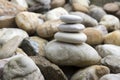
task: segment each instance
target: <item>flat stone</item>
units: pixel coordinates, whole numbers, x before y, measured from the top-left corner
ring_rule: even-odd
[[[80,70],[72,76],[71,80],[88,80],[86,79],[91,80],[98,80],[103,76],[106,74],[109,74],[110,72],[109,68],[105,66],[99,65],[94,65],[89,67],[88,67],[84,69]]]
[[[69,33],[61,32],[57,32],[54,36],[57,41],[59,41],[69,43],[74,43],[79,44],[85,42],[87,40],[87,36],[83,33]]]
[[[85,43],[83,43],[79,45],[72,44],[59,42],[55,40],[49,42],[48,43],[45,48],[46,54],[45,52],[47,59],[48,59],[54,63],[58,65],[67,66],[76,66],[83,67],[92,65],[97,64],[99,64],[99,62],[101,58],[98,54],[96,50],[87,44]]]
[[[44,76],[45,80],[69,80],[67,78],[61,69],[56,65],[52,63],[45,58],[40,56],[31,56],[32,60],[34,61],[41,71]]]
[[[85,26],[82,24],[62,24],[58,26],[59,31],[66,32],[79,32],[83,30],[84,28],[85,30]]]
[[[119,6],[115,3],[109,3],[105,4],[103,8],[106,12],[110,13],[114,13],[118,11],[119,10]]]
[[[80,23],[84,20],[79,16],[73,15],[62,15],[60,18],[63,22],[68,23]]]
[[[98,45],[96,48],[96,49],[101,57],[105,57],[109,55],[113,55],[120,56],[120,46],[115,45],[111,44],[106,44],[102,45]]]
[[[29,56],[17,55],[19,56],[16,56],[9,61],[8,62],[4,67],[3,72],[4,73],[3,76],[3,80],[44,80],[44,78],[40,70],[31,58],[27,57]]]
[[[102,64],[108,67],[110,68],[108,69],[110,69],[112,73],[120,73],[120,65],[119,67],[120,61],[119,63],[120,59],[120,56],[110,55],[105,57],[101,60],[101,62]]]

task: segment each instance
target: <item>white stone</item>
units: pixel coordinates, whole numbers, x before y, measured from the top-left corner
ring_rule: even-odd
[[[44,78],[42,74],[41,73],[41,72],[34,62],[33,60],[26,56],[20,55],[18,56],[17,56],[11,59],[5,66],[3,72],[4,73],[3,78],[5,80],[44,80]]]
[[[60,65],[75,66],[77,66],[82,67],[91,65],[96,64],[98,64],[101,58],[98,54],[96,50],[87,44],[85,43],[83,43],[79,45],[72,44],[59,42],[55,40],[52,40],[54,41],[50,41],[46,46],[45,49],[46,53],[45,53],[47,58],[54,63]]]
[[[9,40],[16,36],[19,36],[24,39],[25,38],[29,36],[25,31],[17,28],[3,28],[1,29],[0,30],[0,44],[4,44],[5,43]]]
[[[106,74],[108,75],[104,75],[104,76],[99,79],[101,80],[120,80],[120,74]]]
[[[83,30],[84,28],[85,30],[85,26],[82,24],[62,24],[58,26],[59,31],[68,32],[79,32]]]
[[[87,40],[87,36],[83,33],[69,33],[61,32],[57,32],[54,36],[57,41],[59,41],[69,43],[79,43],[77,44],[85,42]]]
[[[104,15],[99,23],[99,24],[104,25],[107,29],[108,31],[119,30],[120,28],[120,22],[118,18],[112,15]]]
[[[67,9],[66,11],[64,8],[60,7],[57,8],[55,8],[49,11],[45,14],[46,20],[55,20],[60,19],[60,16],[63,15],[68,15]]]
[[[84,20],[79,16],[73,15],[62,15],[60,18],[63,22],[68,23],[80,23]]]
[[[98,45],[96,48],[101,57],[105,57],[109,55],[113,55],[120,56],[120,46],[109,44],[106,44],[102,45]]]
[[[28,4],[27,4],[26,0],[11,0],[12,3],[16,3],[15,4],[20,6],[26,9],[28,8]]]

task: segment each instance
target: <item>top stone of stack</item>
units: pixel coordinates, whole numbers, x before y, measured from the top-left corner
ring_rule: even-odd
[[[68,23],[72,23],[70,24],[75,23],[80,23],[84,20],[79,16],[73,15],[62,15],[60,18],[63,22]]]

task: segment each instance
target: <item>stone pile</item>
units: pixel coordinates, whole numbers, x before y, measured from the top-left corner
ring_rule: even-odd
[[[54,63],[58,64],[59,65],[76,66],[82,67],[91,65],[96,64],[98,64],[100,59],[101,59],[101,58],[96,51],[96,50],[87,44],[85,43],[87,39],[86,33],[85,35],[82,31],[82,30],[86,28],[85,27],[83,24],[79,24],[81,23],[83,19],[81,17],[73,15],[63,15],[59,18],[65,23],[58,26],[59,32],[55,33],[54,38],[56,39],[51,41],[46,45],[45,49],[46,53],[45,54],[48,59]],[[93,55],[88,55],[91,54]],[[84,56],[87,55],[86,57]],[[79,56],[81,57],[76,57]],[[88,50],[85,50],[86,49]],[[72,57],[74,58],[71,58]]]
[[[59,32],[57,32],[54,36],[57,41],[68,43],[79,44],[83,43],[87,40],[87,36],[83,33],[81,31],[86,28],[85,27],[83,24],[79,24],[82,20],[82,18],[78,16],[72,15],[64,15],[59,18],[65,23],[58,26]]]
[[[120,80],[120,19],[120,2],[114,2],[120,0],[0,0],[0,80]],[[101,3],[106,3],[101,6],[95,5],[97,4],[101,5]],[[111,1],[113,3],[107,3]]]

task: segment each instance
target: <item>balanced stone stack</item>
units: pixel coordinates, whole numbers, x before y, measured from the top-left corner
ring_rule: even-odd
[[[81,23],[83,19],[81,17],[73,15],[64,15],[59,18],[64,22],[65,22],[65,23],[58,26],[59,32],[57,32],[54,36],[56,40],[62,42],[75,44],[79,44],[83,43],[87,40],[87,36],[83,33],[81,31],[86,28],[85,27],[83,24],[78,24]]]
[[[58,65],[67,66],[74,66],[83,67],[93,65],[99,63],[99,62],[101,58],[98,54],[96,50],[87,44],[85,43],[87,39],[87,36],[81,31],[86,28],[85,27],[83,24],[79,24],[82,23],[83,20],[84,19],[78,16],[72,15],[63,15],[59,18],[65,23],[60,25],[59,24],[58,30],[59,28],[59,32],[57,32],[54,36],[55,40],[53,40],[49,42],[48,43],[45,48],[45,53],[46,51],[45,55],[50,61]]]

